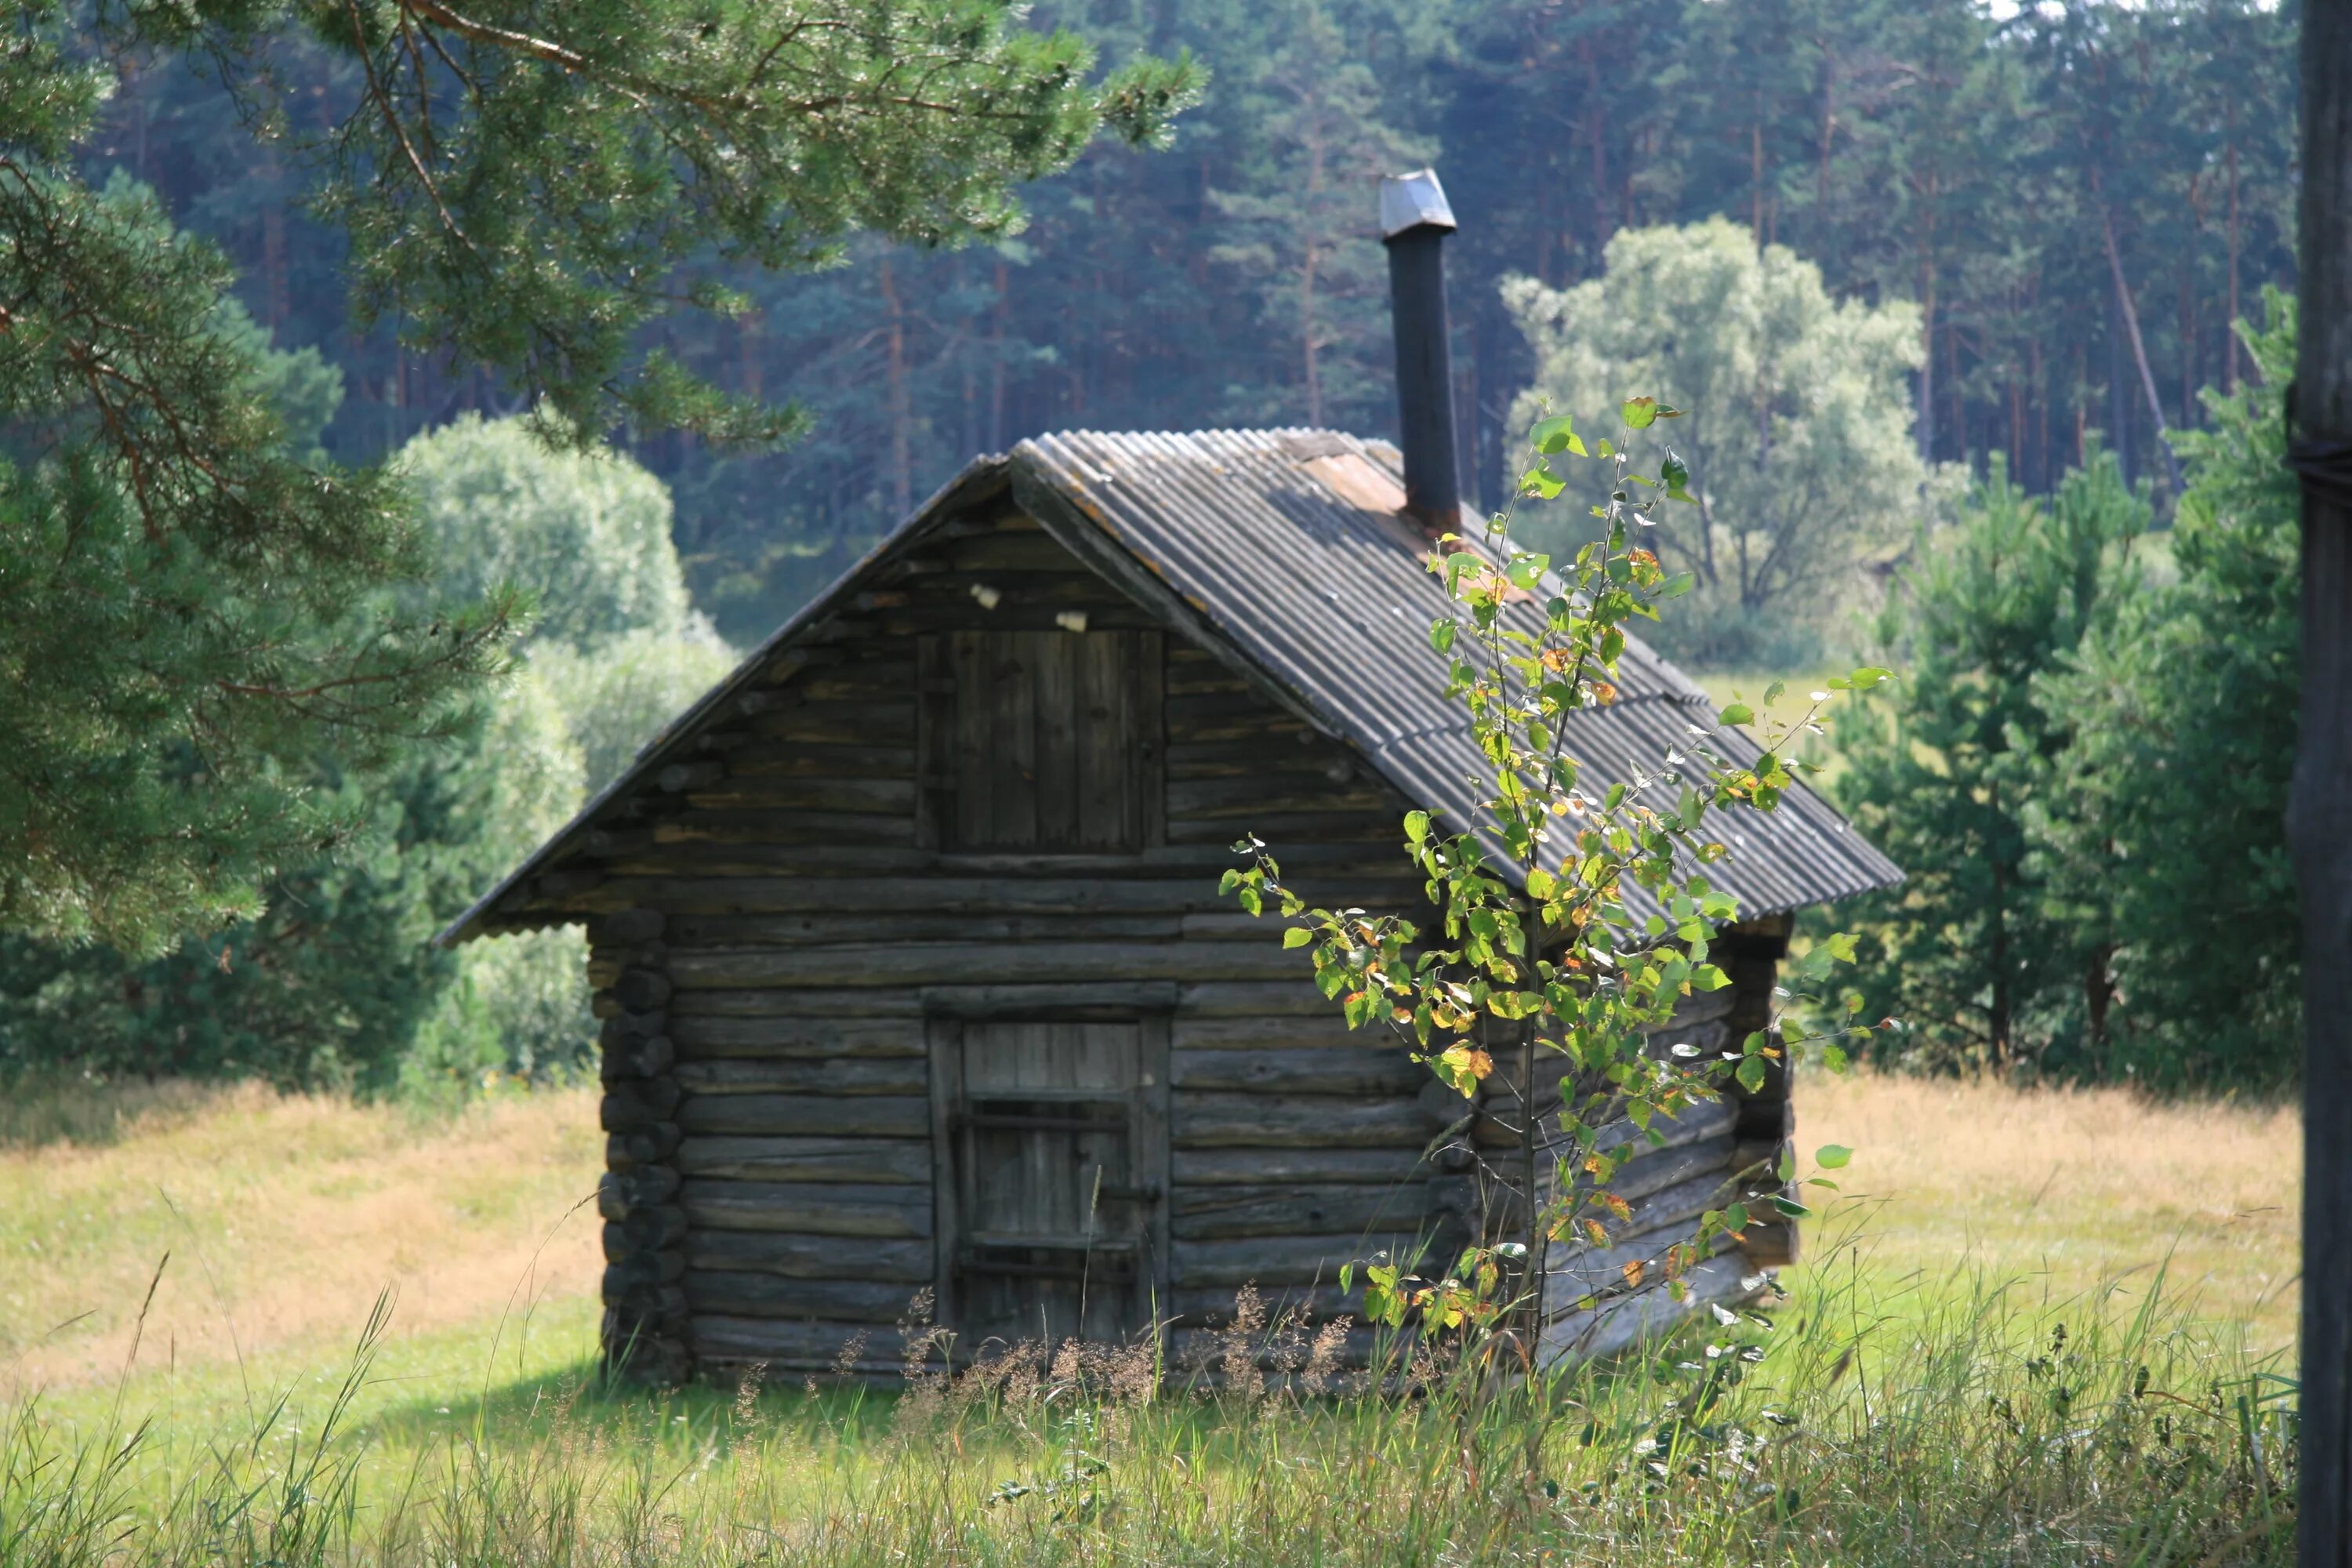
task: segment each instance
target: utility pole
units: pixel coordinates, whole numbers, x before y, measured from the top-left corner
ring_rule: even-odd
[[[2302,725],[2289,816],[2289,835],[2299,869],[2304,935],[2305,1126],[2299,1561],[2304,1568],[2344,1568],[2352,1563],[2352,0],[2305,0],[2299,68],[2303,119],[2300,355],[2288,408],[2289,463],[2302,480]]]

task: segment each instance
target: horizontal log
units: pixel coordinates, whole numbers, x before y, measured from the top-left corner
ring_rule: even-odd
[[[1315,1149],[1276,1146],[1175,1150],[1171,1155],[1172,1184],[1178,1191],[1197,1186],[1230,1186],[1280,1182],[1305,1184],[1394,1183],[1428,1176],[1428,1168],[1418,1163],[1418,1149],[1366,1148]]]
[[[1197,874],[1140,877],[1118,876],[1054,877],[928,875],[836,878],[740,876],[616,878],[611,890],[668,910],[670,917],[803,914],[839,917],[898,914],[935,915],[1083,915],[1228,913],[1236,908],[1231,897],[1217,892],[1215,873],[1204,869]],[[1366,905],[1379,897],[1417,896],[1418,885],[1392,876],[1381,882],[1335,882],[1324,878],[1314,889],[1320,902]]]
[[[1217,981],[1189,984],[1181,987],[1178,1006],[1180,1017],[1247,1017],[1258,1020],[1286,1016],[1302,1016],[1327,1021],[1338,1013],[1338,1004],[1324,996],[1309,978],[1275,982],[1249,981]]]
[[[746,726],[759,745],[805,743],[830,744],[912,744],[915,732],[915,704],[910,699],[894,701],[771,702],[764,710],[751,719]]]
[[[1605,1190],[1630,1204],[1700,1176],[1713,1174],[1719,1179],[1732,1175],[1735,1141],[1727,1132],[1679,1146],[1638,1156],[1618,1170]]]
[[[633,968],[621,974],[611,987],[614,998],[625,1011],[645,1013],[663,1005],[673,990],[672,983],[662,972],[650,968]]]
[[[1280,1096],[1180,1090],[1171,1097],[1171,1142],[1181,1149],[1276,1145],[1319,1147],[1391,1147],[1417,1152],[1437,1130],[1417,1101],[1407,1100],[1365,1101],[1335,1097]]]
[[[693,1038],[696,1020],[724,1018],[789,1018],[810,1031],[835,1020],[865,1027],[881,1019],[919,1019],[926,1015],[922,998],[916,991],[863,988],[852,991],[761,989],[748,990],[700,989],[676,994],[669,1004],[669,1034],[677,1042]]]
[[[933,1178],[932,1152],[928,1142],[910,1139],[730,1135],[682,1139],[673,1158],[677,1170],[686,1175],[757,1181],[929,1184]]]
[[[796,810],[788,812],[706,809],[668,819],[656,826],[654,849],[643,852],[644,857],[663,856],[671,846],[758,847],[874,849],[913,845],[915,826],[913,814],[887,815],[837,811]],[[612,863],[617,866],[636,863],[616,856]]]
[[[733,1059],[690,1061],[677,1065],[673,1075],[682,1089],[696,1096],[727,1094],[795,1094],[819,1096],[917,1095],[929,1093],[928,1062],[918,1057]]]
[[[1167,980],[1270,979],[1295,976],[1300,988],[1311,990],[1312,965],[1303,954],[1270,945],[1259,951],[1225,944],[1105,942],[1034,944],[971,942],[846,944],[818,948],[673,952],[669,978],[681,989],[761,986],[899,986],[919,984],[994,984]]]
[[[673,1119],[680,1105],[680,1092],[671,1079],[625,1079],[612,1085],[600,1103],[600,1129],[609,1133],[646,1132]]]
[[[892,1237],[928,1237],[931,1233],[931,1192],[904,1185],[727,1181],[698,1177],[684,1181],[677,1203],[696,1228],[773,1231],[816,1236]]]
[[[1398,1036],[1382,1024],[1354,1030],[1348,1029],[1339,1004],[1315,994],[1321,1017],[1265,1016],[1253,1014],[1181,1017],[1171,1025],[1171,1044],[1176,1050],[1201,1052],[1244,1052],[1282,1050],[1359,1050],[1379,1048],[1407,1052],[1409,1037]]]
[[[785,1321],[777,1320],[698,1313],[690,1321],[686,1340],[698,1366],[714,1369],[759,1364],[777,1373],[809,1373],[838,1369],[852,1376],[893,1376],[903,1371],[905,1345],[897,1326],[825,1321]]]
[[[1287,1183],[1246,1186],[1176,1187],[1171,1197],[1170,1234],[1180,1241],[1419,1227],[1432,1195],[1425,1183],[1412,1182],[1373,1185],[1307,1186]]]
[[[793,778],[859,779],[912,779],[916,767],[916,749],[911,745],[800,742],[780,744],[770,742],[747,746],[729,758],[730,775],[740,779]]]
[[[877,648],[870,652],[884,655],[846,660],[827,668],[811,669],[791,683],[791,691],[803,702],[853,701],[861,703],[903,698],[912,688],[917,675],[915,658]]]
[[[928,1138],[931,1125],[929,1098],[867,1096],[820,1099],[801,1095],[742,1095],[692,1096],[680,1107],[676,1120],[688,1134],[819,1135]]]
[[[682,1247],[689,1269],[759,1273],[798,1279],[859,1279],[898,1283],[902,1289],[932,1281],[936,1272],[935,1242],[926,1238],[848,1237],[756,1231],[700,1230],[690,1232]]]
[[[1282,1094],[1297,1093],[1373,1097],[1411,1097],[1432,1079],[1430,1068],[1413,1061],[1402,1045],[1363,1044],[1364,1036],[1352,1045],[1267,1049],[1256,1051],[1177,1049],[1171,1056],[1171,1081],[1178,1089],[1239,1090]]]
[[[1009,594],[992,609],[973,600],[929,599],[886,610],[878,619],[878,631],[888,637],[916,637],[969,630],[1002,632],[1066,632],[1058,618],[1067,607],[1034,600],[1026,601]],[[1165,622],[1139,606],[1097,600],[1086,607],[1088,632],[1161,630]]]
[[[935,985],[924,987],[920,993],[926,1011],[936,1016],[967,1019],[1025,1019],[1131,1018],[1142,1014],[1164,1014],[1176,1007],[1181,988],[1171,981],[1132,981],[1057,984]]]
[[[1335,1235],[1276,1237],[1210,1241],[1171,1241],[1171,1286],[1177,1289],[1218,1288],[1232,1289],[1253,1283],[1268,1295],[1279,1289],[1335,1284],[1340,1267],[1350,1262],[1362,1263],[1384,1255],[1393,1261],[1415,1258],[1421,1249],[1412,1230],[1370,1235],[1354,1231]]]
[[[876,912],[861,909],[838,912],[773,915],[678,916],[672,923],[680,948],[837,945],[884,942],[933,943],[964,942],[1048,942],[1118,940],[1175,940],[1189,933],[1178,914],[1051,913],[1040,914]],[[1264,939],[1272,935],[1262,926],[1257,933]]]
[[[1230,844],[1243,832],[1253,834],[1268,844],[1286,868],[1292,862],[1291,846],[1310,842],[1323,846],[1397,841],[1401,827],[1384,805],[1378,809],[1337,810],[1298,809],[1270,810],[1257,815],[1228,816],[1178,816],[1171,812],[1166,827],[1168,841],[1171,846]]]
[[[1596,1142],[1601,1150],[1612,1151],[1636,1144],[1654,1149],[1668,1149],[1731,1131],[1740,1110],[1736,1101],[1718,1099],[1691,1105],[1678,1117],[1654,1119],[1646,1132],[1626,1120],[1601,1130]]]
[[[1312,735],[1302,743],[1270,747],[1255,741],[1186,741],[1172,742],[1166,751],[1166,765],[1171,784],[1179,780],[1255,779],[1280,780],[1283,788],[1298,787],[1309,781],[1337,786],[1364,777],[1360,761],[1346,748]],[[1230,683],[1229,689],[1239,692],[1238,683]]]
[[[950,542],[940,552],[956,572],[1062,573],[1084,580],[1099,582],[1062,545],[1047,533],[995,531]]]
[[[633,947],[660,939],[666,927],[666,915],[660,908],[640,906],[620,910],[596,922],[591,932],[592,942],[601,946]]]
[[[786,1279],[769,1274],[689,1269],[683,1285],[691,1310],[703,1313],[722,1313],[752,1318],[815,1319],[892,1325],[906,1317],[917,1286],[871,1279]]]
[[[1666,1253],[1677,1243],[1690,1239],[1689,1233],[1659,1231],[1604,1247],[1552,1248],[1547,1276],[1546,1295],[1548,1310],[1567,1313],[1584,1297],[1622,1293],[1629,1287],[1661,1285],[1665,1279]],[[1736,1245],[1729,1237],[1718,1234],[1700,1249],[1709,1256],[1731,1250]],[[1628,1265],[1640,1264],[1639,1275],[1628,1273]]]
[[[1679,1300],[1664,1287],[1645,1289],[1592,1311],[1564,1314],[1547,1326],[1539,1339],[1539,1354],[1546,1366],[1612,1356],[1667,1332],[1710,1307],[1751,1300],[1757,1289],[1752,1272],[1737,1254],[1717,1257],[1697,1264],[1682,1277],[1687,1293]]]
[[[922,1057],[927,1051],[920,1024],[907,1018],[846,1018],[772,1014],[749,1017],[682,1016],[676,1021],[672,1039],[679,1056],[687,1060],[858,1058],[879,1058]]]
[[[680,1140],[680,1130],[675,1122],[663,1121],[609,1135],[606,1141],[606,1165],[611,1171],[628,1172],[659,1163],[672,1158]]]
[[[1207,879],[1211,894],[1222,871],[1241,864],[1226,841],[1160,846],[1127,854],[946,852],[848,838],[813,842],[667,843],[635,856],[616,856],[565,891],[565,898],[583,898],[610,879],[781,877],[836,879],[925,874],[982,878]],[[1402,859],[1385,846],[1372,843],[1284,843],[1278,856],[1290,880],[1309,901],[1329,901],[1320,890],[1332,879],[1394,879]],[[635,889],[634,879],[615,882],[625,892]]]
[[[1390,792],[1319,778],[1296,783],[1290,774],[1276,775],[1196,781],[1170,780],[1166,787],[1167,810],[1171,818],[1279,820],[1285,814],[1359,814],[1381,820],[1402,844],[1403,829]]]
[[[722,784],[698,789],[688,795],[688,805],[697,811],[731,811],[740,810],[893,816],[912,814],[917,789],[912,776],[897,779],[866,778],[735,777]]]

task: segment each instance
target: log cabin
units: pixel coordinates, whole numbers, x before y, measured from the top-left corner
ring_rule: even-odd
[[[1334,1276],[1349,1259],[1450,1251],[1523,1214],[1498,1155],[1518,1146],[1525,1096],[1500,1072],[1468,1103],[1378,1030],[1347,1031],[1300,954],[1216,891],[1239,837],[1265,839],[1311,902],[1414,912],[1422,898],[1399,824],[1416,805],[1470,826],[1482,764],[1425,634],[1445,600],[1424,565],[1433,533],[1458,521],[1440,241],[1453,222],[1431,174],[1385,183],[1403,445],[1321,429],[1044,435],[971,464],[657,737],[568,825],[440,935],[445,943],[564,923],[585,926],[603,1061],[604,1346],[640,1375],[666,1382],[747,1367],[892,1376],[917,1296],[967,1354],[993,1342],[1126,1341],[1157,1332],[1178,1366],[1249,1286],[1307,1316],[1343,1312]],[[1707,1301],[1749,1295],[1795,1246],[1792,1230],[1765,1226],[1696,1268],[1687,1300],[1638,1291],[1594,1311],[1567,1305],[1677,1239],[1791,1135],[1789,1077],[1691,1111],[1613,1184],[1633,1210],[1609,1243],[1549,1258],[1547,1356],[1599,1354]],[[1656,1043],[1718,1049],[1766,1024],[1791,914],[1900,878],[1821,799],[1797,787],[1776,813],[1747,819],[1717,879],[1743,912],[1712,948],[1734,984],[1691,1000]],[[1578,716],[1567,743],[1589,780],[1654,772],[1711,711],[1705,693],[1647,647],[1628,644],[1615,704]]]

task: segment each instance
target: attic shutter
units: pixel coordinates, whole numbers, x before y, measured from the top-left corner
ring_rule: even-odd
[[[924,639],[922,713],[927,836],[942,849],[1132,852],[1155,840],[1160,831],[1162,643],[1158,632],[1115,630],[1080,632],[972,630],[942,634]]]

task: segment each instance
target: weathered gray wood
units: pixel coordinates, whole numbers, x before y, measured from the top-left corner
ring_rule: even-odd
[[[825,1135],[920,1138],[929,1135],[928,1100],[901,1097],[862,1096],[832,1100],[795,1095],[742,1095],[698,1096],[687,1100],[677,1111],[676,1120],[688,1134]]]
[[[963,1198],[964,1165],[957,1134],[957,1118],[965,1100],[963,1021],[933,1013],[925,1023],[930,1083],[927,1107],[935,1225],[934,1297],[938,1321],[958,1322],[964,1308],[956,1251],[970,1226]]]
[[[1301,1016],[1328,1021],[1336,1013],[1335,1004],[1314,986],[1310,979],[1271,982],[1244,980],[1198,982],[1182,986],[1177,1016],[1180,1026],[1188,1019],[1209,1017],[1245,1017],[1261,1020],[1286,1016]]]
[[[889,1237],[929,1237],[933,1233],[930,1194],[917,1186],[818,1183],[737,1182],[698,1177],[685,1181],[677,1203],[696,1228],[775,1231],[804,1235]]]
[[[655,847],[633,858],[615,857],[613,865],[625,866],[675,846],[757,847],[772,851],[793,847],[834,853],[864,852],[892,847],[914,848],[914,821],[911,810],[902,815],[805,810],[784,812],[704,809],[665,820],[655,827]]]
[[[1721,1179],[1733,1173],[1736,1142],[1727,1132],[1666,1150],[1654,1152],[1631,1161],[1616,1172],[1606,1191],[1631,1203],[1706,1174]]]
[[[906,1294],[931,1280],[934,1269],[934,1242],[925,1238],[849,1237],[750,1231],[701,1230],[690,1232],[683,1249],[688,1268],[770,1274],[797,1279],[859,1279],[893,1282]]]
[[[1663,1287],[1646,1289],[1592,1311],[1560,1315],[1542,1331],[1539,1353],[1547,1367],[1565,1361],[1590,1361],[1614,1354],[1664,1333],[1714,1305],[1729,1305],[1752,1299],[1758,1289],[1751,1271],[1736,1253],[1709,1258],[1691,1268],[1682,1278],[1688,1293],[1681,1301]]]
[[[1402,842],[1400,824],[1382,813],[1305,810],[1270,811],[1244,817],[1170,816],[1167,839],[1171,846],[1231,844],[1241,831],[1250,832],[1273,846],[1312,842],[1328,849],[1343,844]],[[1285,856],[1286,869],[1291,861]]]
[[[1301,952],[1268,945],[1260,951],[1224,943],[1104,942],[1003,945],[982,942],[863,943],[795,949],[749,949],[673,952],[669,977],[680,989],[771,986],[897,986],[950,984],[1068,984],[1073,982],[1287,978],[1313,997],[1311,962]]]
[[[681,1141],[674,1156],[677,1170],[683,1174],[748,1181],[927,1184],[932,1177],[928,1140],[857,1137],[723,1135],[689,1137]]]
[[[854,838],[829,842],[740,843],[678,841],[635,855],[614,857],[602,870],[588,870],[564,898],[584,900],[609,879],[785,876],[838,879],[933,873],[978,878],[1155,877],[1208,879],[1211,892],[1221,871],[1237,864],[1230,841],[1150,847],[1128,855],[1034,852],[935,852],[908,845],[870,844]],[[1281,861],[1305,897],[1323,901],[1322,889],[1333,880],[1392,879],[1401,862],[1384,842],[1285,843]]]
[[[1426,1177],[1429,1169],[1418,1162],[1418,1148],[1308,1148],[1276,1146],[1176,1150],[1172,1155],[1173,1182],[1180,1192],[1196,1187],[1218,1187],[1280,1182],[1302,1184],[1379,1184],[1384,1185]]]
[[[1168,774],[1172,789],[1178,782],[1243,779],[1274,780],[1283,788],[1326,787],[1348,782],[1358,767],[1345,751],[1318,738],[1306,743],[1269,747],[1260,741],[1186,741],[1168,747]]]
[[[774,705],[747,721],[746,726],[758,742],[765,743],[869,744],[910,744],[914,734],[915,708],[911,699],[894,701],[843,701]]]
[[[690,1020],[715,1018],[786,1018],[797,1021],[795,1026],[814,1030],[831,1021],[867,1021],[882,1019],[919,1019],[925,1012],[920,995],[910,991],[866,988],[847,991],[714,988],[676,993],[670,1000],[668,1031],[675,1040],[692,1034]]]
[[[798,1094],[813,1096],[922,1095],[928,1092],[926,1065],[920,1058],[878,1058],[730,1059],[690,1061],[677,1065],[673,1073],[681,1088],[698,1096],[719,1094]]]
[[[1171,818],[1227,820],[1244,817],[1253,820],[1277,821],[1289,815],[1360,814],[1403,842],[1402,827],[1394,798],[1387,790],[1335,783],[1320,776],[1302,781],[1286,774],[1214,780],[1171,781],[1167,787],[1168,809]]]
[[[1096,940],[1174,940],[1187,933],[1177,914],[924,914],[848,911],[832,914],[708,916],[680,915],[672,924],[680,947],[789,946],[837,945],[887,941],[910,942],[1046,942]]]
[[[1172,1139],[1179,1149],[1281,1145],[1335,1147],[1395,1147],[1418,1151],[1435,1131],[1418,1104],[1409,1100],[1361,1101],[1334,1097],[1265,1096],[1238,1093],[1179,1091],[1172,1104]]]
[[[859,918],[894,914],[993,916],[1009,915],[1148,914],[1230,916],[1238,910],[1230,897],[1217,893],[1213,870],[1135,877],[1136,866],[1113,864],[1112,874],[1076,877],[843,876],[739,876],[614,878],[609,890],[636,902],[657,904],[674,917],[809,915]],[[1343,881],[1318,875],[1312,889],[1318,900],[1345,907],[1403,908],[1419,898],[1419,884],[1392,874],[1379,879]],[[1272,941],[1279,921],[1272,917],[1251,923]]]
[[[1130,1020],[1143,1014],[1165,1014],[1176,1005],[1180,988],[1172,982],[1130,981],[1057,984],[926,985],[920,994],[926,1010],[933,1015],[971,1019],[1010,1019],[1078,1021]]]
[[[671,1039],[679,1056],[686,1060],[790,1058],[921,1058],[923,1049],[919,1026],[911,1019],[819,1017],[773,1015],[750,1017],[680,1016],[672,1026]]]
[[[1409,1037],[1397,1036],[1383,1025],[1349,1030],[1337,1003],[1322,998],[1318,992],[1315,997],[1321,1006],[1322,1017],[1246,1016],[1180,1016],[1172,1026],[1172,1045],[1179,1051],[1344,1050],[1386,1049],[1407,1050]]]
[[[1171,1284],[1175,1290],[1234,1288],[1255,1282],[1262,1290],[1335,1283],[1339,1267],[1350,1261],[1361,1262],[1385,1251],[1393,1260],[1416,1256],[1418,1249],[1412,1230],[1382,1234],[1301,1235],[1212,1241],[1176,1241],[1171,1244]]]
[[[1410,1182],[1375,1185],[1309,1186],[1290,1184],[1184,1187],[1174,1194],[1171,1222],[1172,1236],[1182,1241],[1419,1227],[1430,1195],[1424,1183]]]
[[[1305,1325],[1317,1324],[1336,1316],[1360,1317],[1360,1283],[1346,1297],[1338,1290],[1336,1279],[1327,1278],[1318,1285],[1286,1286],[1259,1284],[1258,1305],[1268,1323],[1285,1320]],[[1173,1327],[1222,1328],[1232,1324],[1241,1293],[1238,1287],[1217,1285],[1182,1288],[1172,1290],[1165,1300],[1161,1316]]]
[[[1138,1084],[1132,1094],[1132,1183],[1142,1196],[1130,1201],[1146,1258],[1135,1282],[1126,1326],[1131,1330],[1149,1324],[1171,1289],[1170,1253],[1173,1196],[1171,1136],[1172,1079],[1170,1022],[1164,1014],[1145,1016],[1139,1023]]]
[[[913,779],[916,770],[916,749],[908,745],[826,744],[797,742],[745,749],[729,759],[729,774],[737,778]]]
[[[1412,1061],[1403,1046],[1358,1045],[1257,1050],[1177,1050],[1171,1060],[1173,1081],[1181,1090],[1244,1090],[1265,1094],[1312,1094],[1409,1098],[1432,1078],[1428,1068]]]
[[[1634,1146],[1657,1149],[1669,1148],[1728,1132],[1734,1128],[1740,1110],[1736,1101],[1719,1099],[1691,1105],[1680,1117],[1654,1119],[1648,1132],[1637,1128],[1628,1120],[1601,1130],[1595,1142],[1606,1152]],[[1658,1134],[1654,1141],[1649,1132]]]
[[[837,1321],[793,1321],[697,1313],[690,1321],[687,1342],[699,1366],[718,1368],[757,1363],[777,1372],[821,1373],[841,1366],[851,1375],[894,1375],[903,1371],[905,1345],[897,1327]]]
[[[688,794],[688,804],[697,810],[819,811],[859,815],[909,816],[915,808],[915,784],[912,778],[766,777],[738,777]]]
[[[872,1279],[788,1279],[763,1273],[689,1269],[684,1279],[684,1290],[692,1311],[779,1319],[814,1319],[877,1324],[894,1324],[906,1317],[917,1286]]]
[[[1100,582],[1050,536],[1042,532],[998,532],[955,542],[943,552],[956,572],[1013,574],[1066,573],[1096,584]]]

